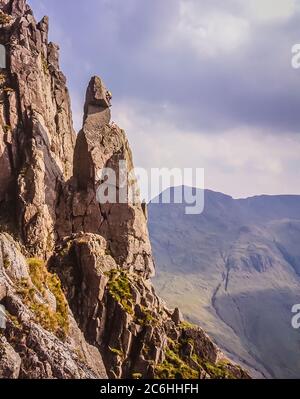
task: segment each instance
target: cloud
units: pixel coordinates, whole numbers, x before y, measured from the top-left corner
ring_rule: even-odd
[[[167,124],[159,119],[153,120],[142,114],[135,114],[135,105],[126,103],[118,103],[114,116],[127,131],[133,149],[135,165],[139,168],[146,168],[150,174],[151,168],[194,168],[205,168],[205,187],[233,195],[236,198],[262,194],[284,194],[299,193],[300,169],[300,142],[295,135],[287,134],[280,136],[246,128],[230,130],[211,135],[210,131],[182,131],[174,124]],[[143,197],[146,197],[146,192],[142,184]]]
[[[219,56],[224,52],[230,52],[235,50],[247,40],[249,33],[249,26],[248,21],[223,10],[212,9],[208,8],[203,10],[195,1],[182,1],[180,2],[178,19],[176,25],[172,27],[166,36],[166,44],[174,48],[182,46],[189,47],[194,51],[201,56],[205,55],[212,56]]]
[[[140,165],[182,165],[189,162],[195,166],[205,166],[210,187],[237,195],[299,191],[299,159],[296,153],[299,149],[300,131],[300,72],[291,67],[291,47],[300,41],[299,23],[300,7],[295,0],[163,0],[126,0],[126,7],[123,0],[89,0],[82,2],[51,0],[29,0],[40,16],[47,11],[50,16],[50,38],[60,43],[62,68],[67,76],[71,94],[77,131],[80,127],[85,90],[91,75],[100,74],[113,93],[113,118],[127,129]]]
[[[62,65],[68,76],[72,92],[76,92],[83,98],[86,84],[92,74],[101,74],[117,99],[130,98],[148,104],[149,110],[155,105],[160,108],[167,103],[169,111],[160,116],[176,121],[183,128],[209,128],[212,132],[244,125],[258,128],[273,129],[274,133],[292,132],[299,133],[300,117],[298,106],[300,101],[299,72],[291,68],[291,46],[299,41],[299,10],[289,6],[290,0],[279,0],[270,9],[263,1],[221,0],[182,0],[148,1],[128,0],[125,7],[121,0],[89,0],[72,7],[69,0],[62,4],[57,0],[45,1],[51,17],[51,37],[62,44]],[[272,17],[268,18],[268,23],[258,22],[257,10],[263,11],[266,7]],[[280,19],[280,25],[274,13],[279,8],[286,17]],[[35,0],[30,1],[34,4],[39,3]]]
[[[295,0],[250,0],[244,3],[247,11],[248,9],[253,17],[263,22],[269,21],[273,21],[284,20],[289,18],[294,15],[297,9],[297,1]]]

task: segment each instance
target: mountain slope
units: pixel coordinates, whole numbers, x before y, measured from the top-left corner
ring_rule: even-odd
[[[199,324],[209,332],[223,349],[230,353],[233,358],[252,368],[257,376],[298,378],[300,370],[300,363],[298,355],[298,332],[291,327],[291,307],[300,301],[300,282],[299,278],[300,254],[300,196],[264,196],[239,200],[235,200],[228,196],[210,191],[205,191],[205,209],[201,215],[185,215],[184,204],[158,204],[154,203],[149,205],[149,228],[157,269],[157,274],[154,283],[160,295],[169,303],[174,306],[180,305],[184,313],[190,320]],[[171,189],[171,195],[180,188]]]

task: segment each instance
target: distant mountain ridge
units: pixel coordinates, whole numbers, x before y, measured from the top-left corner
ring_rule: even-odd
[[[180,305],[187,317],[205,328],[221,347],[231,354],[233,358],[253,369],[257,376],[297,378],[300,372],[300,362],[298,354],[300,333],[291,326],[291,307],[300,300],[300,196],[294,195],[269,196],[265,195],[244,199],[236,199],[221,193],[205,190],[204,194],[205,202],[204,212],[200,215],[185,215],[184,208],[186,204],[149,204],[149,227],[152,244],[157,266],[157,276],[154,282],[159,293],[170,304],[174,306]],[[171,188],[171,198],[182,188]]]

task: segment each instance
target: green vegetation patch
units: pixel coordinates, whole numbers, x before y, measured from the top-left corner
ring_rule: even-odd
[[[4,73],[0,73],[0,85],[4,84],[6,80],[6,75]]]
[[[222,362],[214,364],[209,362],[205,362],[204,361],[203,366],[206,371],[211,377],[211,378],[218,379],[235,379],[235,376],[230,372],[226,366],[226,364],[220,363]]]
[[[126,272],[120,270],[114,269],[104,274],[109,277],[109,281],[107,285],[109,292],[114,299],[119,303],[128,314],[133,314],[133,300],[131,292],[131,284]]]
[[[197,329],[199,328],[198,326],[187,321],[184,321],[180,323],[179,327],[184,330],[190,329],[195,330],[193,329]]]
[[[158,324],[159,322],[159,320],[154,316],[150,309],[149,309],[144,306],[142,306],[140,307],[142,315],[138,318],[135,319],[136,323],[141,325],[142,326],[154,326]]]
[[[202,368],[195,369],[188,365],[180,356],[180,355],[173,350],[167,348],[166,353],[166,358],[164,362],[156,366],[155,370],[155,374],[156,378],[163,379],[198,379],[200,375]]]
[[[11,265],[11,262],[8,256],[6,254],[3,258],[3,263],[4,269],[8,269]]]
[[[47,286],[46,286],[48,274],[48,272],[45,266],[44,265],[44,261],[36,258],[31,258],[26,261],[28,262],[27,263],[29,268],[29,272],[31,279],[33,283],[40,293],[44,295]]]
[[[111,352],[116,355],[122,358],[124,358],[124,354],[122,350],[115,348],[113,348],[109,347],[110,352]]]
[[[22,297],[25,303],[35,315],[35,319],[42,327],[51,332],[61,339],[65,339],[69,330],[69,321],[67,301],[66,300],[61,287],[61,283],[57,275],[49,273],[43,261],[35,258],[31,258],[27,260],[29,272],[34,287],[30,285],[27,279],[22,279],[20,283],[19,282],[18,292]],[[49,305],[39,302],[36,297],[37,291],[46,299],[46,291],[48,289],[53,294],[56,300],[56,311],[53,311]]]
[[[44,73],[44,74],[48,74],[49,72],[49,67],[48,62],[43,54],[42,53],[41,60],[43,69]]]
[[[22,326],[19,321],[17,317],[15,316],[14,316],[7,311],[6,312],[6,316],[8,321],[9,319],[14,326],[16,328],[20,330],[22,329]]]
[[[193,339],[183,340],[176,342],[169,338],[168,341],[168,346],[165,352],[165,361],[155,366],[155,377],[159,379],[198,379],[203,371],[210,375],[211,378],[218,379],[234,379],[234,376],[227,367],[227,363],[225,362],[213,363],[201,358],[195,353],[193,353],[193,349],[194,343]],[[191,348],[190,355],[183,355],[184,351],[188,344]]]
[[[11,21],[12,17],[6,14],[2,11],[0,11],[0,25],[5,25],[9,23]]]

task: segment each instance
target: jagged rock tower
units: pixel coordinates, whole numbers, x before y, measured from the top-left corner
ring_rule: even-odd
[[[64,76],[58,67],[58,47],[52,43],[48,43],[48,17],[43,18],[41,22],[36,23],[31,10],[25,0],[15,1],[1,0],[0,41],[6,47],[7,59],[7,68],[1,72],[0,137],[1,157],[0,161],[1,171],[0,184],[1,215],[4,221],[8,213],[15,216],[16,220],[8,220],[13,227],[17,226],[17,232],[32,254],[45,258],[51,253],[56,237],[54,227],[56,216],[56,205],[61,185],[73,175],[73,153],[76,137],[73,131],[69,97]]]
[[[99,184],[96,173],[106,166],[118,172],[119,161],[127,161],[126,178],[129,186],[134,184],[130,172],[133,167],[132,156],[124,131],[110,122],[110,110],[104,84],[99,77],[92,77],[87,90],[83,128],[76,137],[73,129],[69,97],[64,76],[59,68],[57,45],[48,42],[48,18],[36,23],[31,10],[24,0],[0,0],[0,42],[6,49],[7,67],[1,70],[0,85],[0,351],[0,377],[9,378],[146,378],[163,377],[178,378],[248,378],[247,373],[227,360],[201,329],[183,321],[178,309],[170,311],[156,295],[150,280],[154,270],[145,212],[141,203],[98,203],[96,194]],[[121,189],[117,180],[116,189]]]

